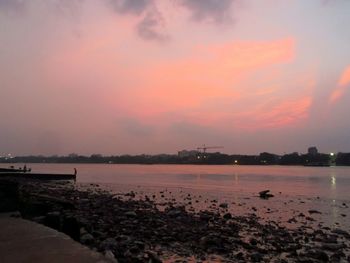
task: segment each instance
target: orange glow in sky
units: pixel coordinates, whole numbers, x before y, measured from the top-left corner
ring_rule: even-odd
[[[219,4],[221,0],[202,0],[193,6],[187,1],[155,0],[143,1],[41,1],[0,1],[0,92],[2,100],[0,104],[0,150],[17,154],[68,154],[73,152],[85,154],[99,153],[104,154],[173,153],[182,148],[190,149],[203,144],[224,145],[227,153],[243,153],[304,151],[308,145],[317,145],[321,151],[350,151],[350,141],[346,136],[350,131],[350,122],[347,117],[350,94],[347,90],[350,86],[350,46],[350,37],[348,33],[350,1],[299,0],[271,1],[251,0],[243,3],[228,0],[224,6]],[[217,8],[210,8],[209,2],[217,4]]]

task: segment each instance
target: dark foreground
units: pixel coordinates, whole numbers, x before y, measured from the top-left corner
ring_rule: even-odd
[[[95,185],[91,185],[84,190],[78,190],[74,185],[63,183],[58,184],[29,181],[22,181],[18,186],[18,194],[15,201],[8,199],[8,206],[17,205],[22,217],[44,224],[67,234],[77,241],[104,254],[109,258],[121,262],[160,262],[164,261],[173,262],[177,260],[181,263],[185,260],[193,262],[213,261],[224,262],[350,262],[349,254],[350,234],[343,230],[324,227],[318,229],[302,226],[292,230],[284,227],[274,222],[261,223],[256,215],[238,216],[225,212],[225,204],[221,204],[216,212],[209,211],[189,212],[183,207],[177,206],[175,201],[168,202],[164,211],[160,211],[147,195],[141,200],[136,200],[133,192],[122,195],[113,195],[100,189]]]

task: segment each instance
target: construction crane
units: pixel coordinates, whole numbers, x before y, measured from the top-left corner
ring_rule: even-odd
[[[203,154],[206,153],[207,148],[208,149],[214,149],[225,148],[222,146],[208,146],[204,145],[201,147],[197,147],[198,152],[199,151],[203,150],[202,151]]]

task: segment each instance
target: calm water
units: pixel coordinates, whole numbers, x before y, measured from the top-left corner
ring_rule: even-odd
[[[308,167],[286,166],[246,166],[212,165],[130,165],[108,164],[26,164],[36,172],[63,172],[68,173],[73,172],[74,166],[78,171],[77,182],[84,183],[94,183],[107,184],[111,186],[115,184],[133,186],[158,187],[181,187],[196,190],[232,192],[255,193],[265,189],[269,189],[276,193],[281,192],[285,195],[294,196],[299,196],[318,197],[329,199],[350,200],[350,167]],[[8,167],[4,163],[1,167]]]
[[[115,193],[134,191],[141,200],[145,195],[154,196],[158,204],[165,203],[171,200],[176,200],[177,204],[198,209],[215,209],[211,201],[215,199],[219,202],[229,203],[229,211],[235,214],[245,214],[254,213],[264,220],[273,220],[291,227],[297,224],[287,222],[292,218],[298,218],[298,224],[306,225],[311,224],[316,225],[320,223],[327,226],[344,228],[350,232],[350,224],[348,218],[350,214],[350,167],[308,167],[286,166],[261,166],[167,165],[129,165],[107,164],[27,164],[34,172],[72,173],[75,167],[78,171],[77,182],[79,186],[85,187],[92,183],[97,183],[102,187]],[[313,216],[314,222],[306,221],[298,216],[302,211],[306,216],[311,208],[322,212]],[[275,197],[268,200],[259,199],[258,192],[269,188]],[[189,193],[193,197],[190,205],[187,197]],[[4,164],[0,167],[8,167]]]

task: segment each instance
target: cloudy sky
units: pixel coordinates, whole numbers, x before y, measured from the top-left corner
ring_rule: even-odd
[[[336,151],[350,151],[350,0],[122,0],[0,0],[0,154],[9,153],[17,155],[37,154],[100,153],[104,154],[173,153],[182,149],[192,149],[203,144],[224,146],[223,152],[252,154],[264,151],[279,153],[299,151],[304,153],[308,146],[316,145],[323,152]]]

